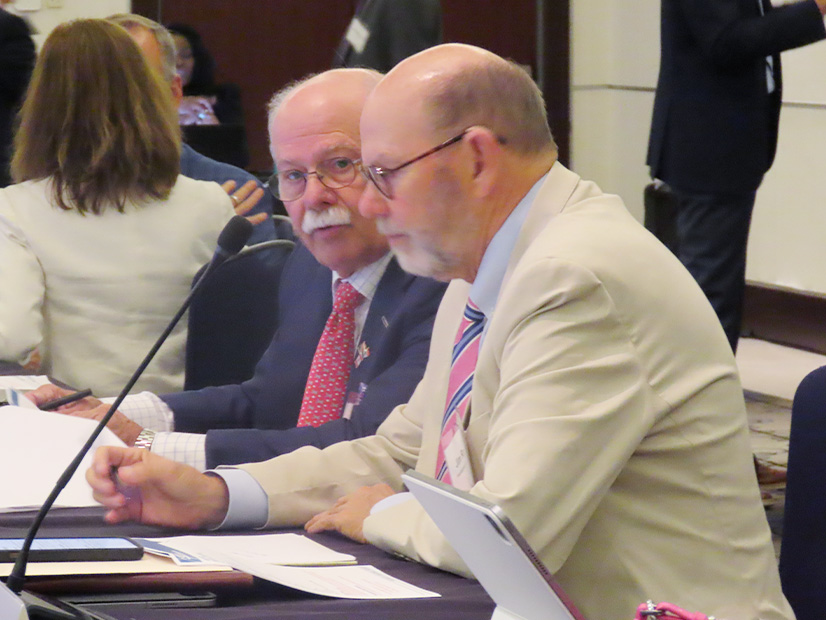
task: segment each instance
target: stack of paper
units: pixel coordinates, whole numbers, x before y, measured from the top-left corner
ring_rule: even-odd
[[[227,536],[186,536],[147,540],[147,550],[155,543],[185,552],[188,558],[195,556],[211,562],[218,562],[267,580],[300,590],[324,596],[357,599],[392,599],[438,597],[437,593],[422,589],[395,578],[371,566],[354,565],[356,561],[354,556],[337,552],[299,534],[274,534]]]
[[[50,412],[18,407],[0,407],[0,471],[4,473],[0,478],[0,511],[24,510],[39,507],[46,499],[60,476],[90,436],[97,425],[97,421]],[[108,429],[104,429],[69,483],[57,499],[55,506],[78,507],[97,505],[85,478],[85,472],[89,468],[95,447],[107,445],[124,446],[123,442]]]

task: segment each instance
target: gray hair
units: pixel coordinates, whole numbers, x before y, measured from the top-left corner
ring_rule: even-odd
[[[362,68],[338,68],[322,72],[309,74],[304,77],[289,83],[280,89],[272,96],[267,105],[268,119],[268,125],[278,113],[285,100],[307,83],[317,77],[331,71],[336,72],[343,72],[362,73],[366,82],[371,81],[370,87],[374,86],[383,76],[383,74],[372,69]]]
[[[319,73],[311,73],[302,78],[292,81],[274,93],[268,102],[267,107],[268,126],[272,121],[272,119],[276,116],[285,100],[306,83],[321,74]]]
[[[134,14],[121,13],[112,15],[105,19],[110,22],[119,25],[129,31],[137,29],[142,29],[151,33],[159,45],[161,53],[163,77],[170,83],[176,77],[176,51],[174,41],[170,32],[162,25],[148,18]]]
[[[544,100],[541,91],[524,68],[510,60],[499,60],[466,66],[448,77],[431,93],[426,96],[425,106],[435,130],[450,133],[457,133],[473,125],[485,126],[507,141],[508,145],[518,152],[525,154],[533,154],[556,148],[548,123]]]

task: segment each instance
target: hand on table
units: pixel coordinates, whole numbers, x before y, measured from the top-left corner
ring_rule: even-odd
[[[363,533],[363,521],[368,517],[373,506],[381,500],[394,494],[393,488],[386,484],[378,484],[371,486],[363,487],[341,498],[328,510],[316,515],[305,524],[305,530],[310,533],[315,533],[327,530],[335,530],[358,542],[366,543]]]
[[[220,477],[204,474],[191,467],[164,458],[142,449],[130,448],[102,447],[96,451],[92,465],[86,474],[86,478],[93,490],[93,498],[108,509],[104,519],[112,524],[127,521],[135,521],[140,523],[194,529],[215,527],[222,522],[227,512],[229,500],[226,485]],[[116,486],[112,476],[114,469],[122,486]]]
[[[73,416],[100,421],[109,410],[110,405],[104,403],[98,399],[90,396],[57,408],[56,412]],[[128,446],[132,446],[143,428],[117,410],[106,426],[113,432]],[[51,384],[47,384],[27,393],[26,396],[36,404],[40,406],[52,400],[72,394],[73,390],[68,390]]]
[[[46,384],[26,393],[26,396],[39,407],[52,400],[73,394],[73,390],[65,389],[52,384]],[[92,396],[90,396],[60,407],[56,411],[62,413],[73,414],[77,412],[90,410],[103,405],[102,401]]]

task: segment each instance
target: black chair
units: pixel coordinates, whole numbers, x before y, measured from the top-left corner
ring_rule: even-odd
[[[794,397],[792,409],[786,493],[780,563],[780,574],[784,593],[793,608],[798,620],[822,620],[826,615],[826,365],[809,373],[800,384]]]
[[[239,383],[251,378],[257,363],[269,344],[277,327],[278,290],[281,271],[294,245],[290,240],[280,239],[250,246],[217,268],[196,294],[189,309],[188,328],[185,363],[185,390],[196,390],[204,387]],[[204,267],[196,274],[194,282],[202,275]]]
[[[215,160],[233,165],[244,170],[249,163],[249,157],[245,126],[241,124],[221,124],[219,125],[185,125],[181,127],[184,141],[199,153]]]

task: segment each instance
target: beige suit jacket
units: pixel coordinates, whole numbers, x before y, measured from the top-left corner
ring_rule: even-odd
[[[521,232],[479,354],[466,437],[476,482],[471,492],[501,505],[583,612],[593,620],[629,620],[638,604],[649,598],[732,620],[775,620],[794,617],[781,593],[769,532],[753,470],[743,398],[733,358],[721,328],[703,294],[677,260],[631,217],[621,202],[556,163],[541,188]],[[437,316],[427,371],[409,403],[394,410],[375,436],[338,444],[321,451],[308,447],[268,462],[245,467],[268,492],[270,524],[300,524],[348,490],[383,481],[401,490],[400,474],[410,466],[433,476],[452,345],[470,285],[456,281],[448,289]],[[364,522],[365,537],[378,546],[451,571],[467,571],[415,499],[373,514]]]

